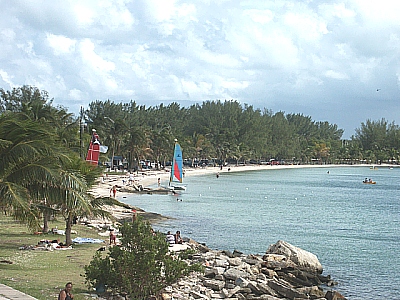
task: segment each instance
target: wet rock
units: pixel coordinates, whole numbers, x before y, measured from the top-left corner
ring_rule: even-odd
[[[329,291],[325,294],[325,298],[328,300],[346,300],[346,298],[338,292],[336,291]]]

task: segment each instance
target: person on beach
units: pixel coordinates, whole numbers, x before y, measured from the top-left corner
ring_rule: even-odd
[[[175,236],[173,234],[172,235],[170,231],[168,231],[166,237],[166,242],[171,245],[171,244],[175,244]]]
[[[182,244],[183,242],[183,241],[180,235],[180,231],[176,231],[175,238],[175,244]]]
[[[130,173],[129,172],[129,177],[128,184],[134,184],[134,174]]]
[[[116,237],[115,233],[113,229],[110,229],[110,245],[114,244],[115,246],[116,244]]]
[[[162,179],[158,178],[158,186],[162,185],[161,184],[161,180]]]
[[[72,284],[73,283],[69,282],[65,285],[65,289],[61,290],[58,297],[58,300],[69,300],[73,299],[73,295],[71,293],[72,288]]]
[[[115,184],[110,190],[110,198],[112,193],[114,199],[115,198],[116,198],[117,187]]]
[[[132,222],[135,222],[137,219],[137,213],[136,209],[132,209]]]

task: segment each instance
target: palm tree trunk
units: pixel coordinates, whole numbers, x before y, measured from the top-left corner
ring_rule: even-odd
[[[49,217],[50,219],[50,214],[49,212],[45,210],[43,213],[43,233],[47,233],[49,230],[48,223]]]
[[[73,222],[73,217],[71,213],[69,213],[67,218],[66,221],[66,228],[65,232],[66,238],[66,245],[69,246],[72,244],[71,234]]]

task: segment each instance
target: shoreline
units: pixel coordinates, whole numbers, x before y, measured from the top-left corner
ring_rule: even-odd
[[[151,223],[168,219],[170,218],[157,213],[147,212],[140,208],[124,203],[123,199],[129,195],[135,193],[132,188],[132,193],[126,190],[133,185],[129,181],[129,173],[121,172],[121,175],[105,175],[99,179],[97,184],[89,191],[96,197],[112,197],[111,189],[114,185],[118,187],[115,199],[121,203],[121,206],[105,206],[106,210],[110,212],[117,221],[121,221],[131,219],[134,210],[136,214],[140,215]],[[355,165],[337,164],[331,164],[327,165],[238,165],[229,165],[222,168],[218,167],[210,167],[184,168],[184,177],[193,176],[201,176],[213,174],[213,175],[231,172],[239,172],[269,170],[298,169],[301,168],[326,168],[349,167],[376,167],[376,164],[359,164]],[[155,187],[154,191],[157,191],[158,179],[160,179],[161,184],[169,180],[170,170],[150,170],[140,171],[134,174],[134,184],[137,186],[143,186],[144,188]],[[383,164],[378,167],[394,167],[390,165]],[[99,219],[97,222],[101,222]]]

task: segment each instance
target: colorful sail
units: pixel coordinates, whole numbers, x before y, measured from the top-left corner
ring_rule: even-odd
[[[170,182],[178,182],[182,183],[183,172],[182,170],[183,164],[182,151],[180,145],[176,142],[175,144],[174,153],[171,171]]]
[[[98,165],[100,150],[100,146],[101,146],[98,134],[97,134],[95,129],[91,130],[93,131],[92,138],[90,142],[88,152],[85,160],[94,165]]]

